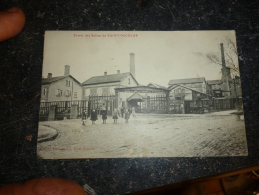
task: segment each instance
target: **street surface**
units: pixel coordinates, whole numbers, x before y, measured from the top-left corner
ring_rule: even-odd
[[[113,124],[113,120],[111,116],[107,118],[107,124],[102,124],[101,116],[98,116],[99,120],[94,124],[88,119],[85,126],[83,126],[81,120],[77,119],[58,121],[50,121],[40,122],[39,133],[45,130],[44,126],[50,127],[54,129],[58,132],[58,136],[53,140],[38,143],[38,154],[39,158],[50,159],[89,158],[124,158],[147,157],[197,157],[228,156],[248,156],[244,120],[239,120],[238,116],[229,113],[236,111],[231,111],[226,111],[209,114],[184,114],[180,115],[156,114],[137,114],[137,117],[130,117],[128,124],[123,118],[119,118],[117,124]]]

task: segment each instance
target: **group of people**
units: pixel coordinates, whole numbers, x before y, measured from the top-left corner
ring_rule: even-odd
[[[134,106],[131,110],[129,109],[124,109],[124,112],[120,112],[118,109],[114,109],[112,117],[114,121],[113,123],[116,124],[119,117],[121,117],[125,119],[125,123],[128,123],[131,113],[133,117],[136,117],[135,109]],[[96,122],[98,119],[98,115],[96,110],[94,109],[93,109],[90,114],[90,119],[92,122],[92,124],[95,124],[95,120]],[[106,111],[105,109],[101,111],[101,114],[103,122],[102,124],[106,124],[107,116],[107,109]],[[87,110],[83,110],[82,117],[82,125],[85,125],[85,123],[88,117],[87,114]]]

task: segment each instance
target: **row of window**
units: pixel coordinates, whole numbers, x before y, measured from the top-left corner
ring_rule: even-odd
[[[63,95],[63,91],[59,89],[56,89],[55,94],[55,95],[59,97]],[[64,96],[66,97],[70,97],[71,95],[71,91],[67,90],[64,91]]]
[[[115,91],[114,92],[114,87],[104,87],[102,88],[95,88],[85,89],[85,96],[94,95],[114,95]]]
[[[185,93],[185,89],[177,88],[179,89],[175,89],[174,92],[174,94],[184,94]]]
[[[64,95],[63,92],[61,89],[57,89],[55,90],[55,94],[57,97],[61,97],[63,95],[66,97],[71,97],[71,91],[67,90],[64,91]],[[44,88],[43,91],[43,95],[46,96],[47,94],[47,88]],[[74,98],[77,98],[78,94],[77,96],[77,92],[74,92]]]

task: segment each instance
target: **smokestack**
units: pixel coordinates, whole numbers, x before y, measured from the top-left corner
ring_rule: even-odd
[[[117,70],[117,74],[120,74],[120,70]]]
[[[65,65],[64,76],[69,76],[70,74],[70,66],[69,65]]]
[[[104,72],[105,77],[107,74],[107,72]]]
[[[135,54],[134,53],[130,53],[130,72],[133,76],[135,79],[135,56],[134,58]]]
[[[223,67],[226,67],[225,58],[224,54],[224,50],[223,43],[220,44],[221,48],[221,52],[222,64]]]
[[[222,85],[223,89],[223,96],[230,96],[229,78],[230,75],[229,68],[226,67],[225,57],[224,54],[224,50],[223,43],[220,44],[221,48],[221,52],[222,68],[222,79],[221,79],[223,83]]]
[[[48,73],[47,79],[50,80],[52,77],[52,73]]]

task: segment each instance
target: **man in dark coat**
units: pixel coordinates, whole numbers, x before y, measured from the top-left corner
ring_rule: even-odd
[[[95,124],[95,121],[98,120],[97,115],[97,113],[95,109],[93,109],[91,113],[91,117],[90,120],[92,120],[92,124]]]

